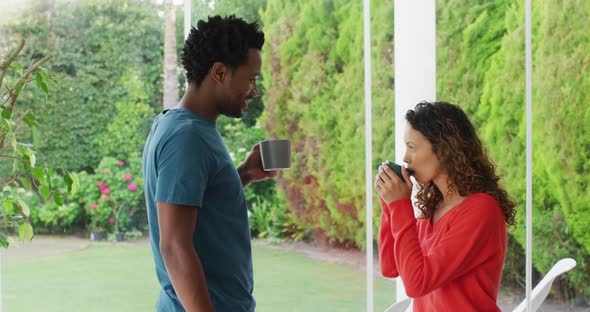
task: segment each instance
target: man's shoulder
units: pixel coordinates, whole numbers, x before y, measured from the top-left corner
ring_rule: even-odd
[[[199,141],[207,141],[208,133],[212,131],[211,129],[200,124],[199,122],[189,118],[184,118],[181,116],[162,116],[158,122],[156,132],[161,139],[167,141],[179,141],[186,143],[199,144]]]

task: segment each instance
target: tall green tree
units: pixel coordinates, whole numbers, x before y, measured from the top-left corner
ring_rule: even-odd
[[[172,108],[177,104],[178,100],[179,90],[178,71],[176,35],[176,11],[173,0],[166,0],[165,5],[164,45],[164,63],[163,108]]]
[[[533,261],[535,267],[542,275],[561,257],[574,257],[580,265],[589,261],[586,231],[580,230],[588,227],[588,198],[585,164],[590,153],[584,140],[589,137],[582,123],[588,112],[587,98],[584,91],[588,85],[588,74],[583,69],[589,42],[584,25],[589,11],[587,7],[578,7],[576,1],[561,1],[550,4],[538,1],[533,3],[533,177],[534,238]],[[508,255],[509,272],[505,272],[505,276],[517,276],[516,282],[524,280],[524,267],[522,251],[525,245],[525,139],[524,10],[521,2],[515,1],[485,1],[469,6],[457,1],[439,1],[438,38],[438,90],[439,98],[460,104],[473,116],[483,140],[497,164],[503,183],[518,203],[517,228],[511,232],[520,246],[515,246]],[[579,265],[577,269],[568,274],[571,284],[563,282],[562,295],[568,297],[577,293],[583,297],[589,295],[587,266]]]
[[[364,125],[363,68],[362,8],[360,2],[337,1],[294,2],[290,1],[271,1],[262,17],[268,42],[263,55],[266,93],[265,102],[269,103],[265,112],[266,127],[273,136],[291,139],[293,151],[293,170],[286,172],[279,180],[291,210],[315,231],[316,238],[347,246],[364,246],[364,148]],[[374,145],[377,152],[372,162],[376,165],[385,159],[394,157],[393,129],[393,7],[386,1],[374,1],[372,11],[376,12],[373,20],[373,81],[381,92],[374,92],[373,109],[376,124]]]

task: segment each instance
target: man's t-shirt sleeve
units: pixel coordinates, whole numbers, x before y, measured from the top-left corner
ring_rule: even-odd
[[[201,137],[195,131],[187,130],[183,130],[172,135],[159,149],[157,153],[157,173],[156,202],[163,202],[181,205],[196,206],[201,207],[204,193],[207,184],[208,172],[209,152]]]

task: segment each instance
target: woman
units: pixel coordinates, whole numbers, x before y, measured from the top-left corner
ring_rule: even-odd
[[[375,180],[375,187],[381,199],[382,213],[379,241],[380,258],[383,276],[392,278],[400,275],[408,295],[413,298],[413,311],[500,311],[496,302],[506,251],[507,237],[506,226],[515,224],[515,203],[498,183],[499,179],[495,172],[495,166],[488,157],[471,123],[463,111],[455,105],[443,102],[422,102],[406,114],[407,125],[404,136],[406,147],[404,161],[408,167],[402,170],[405,183],[385,164],[381,165]],[[416,219],[410,198],[412,189],[408,168],[418,183],[416,206],[421,212]]]

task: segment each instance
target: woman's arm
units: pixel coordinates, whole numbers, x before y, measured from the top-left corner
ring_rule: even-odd
[[[381,223],[378,242],[380,263],[382,275],[389,278],[394,278],[399,276],[394,256],[394,240],[391,229],[390,214],[390,210],[386,203],[381,198],[381,205],[382,209],[381,218]]]
[[[494,199],[484,198],[471,201],[470,206],[460,207],[461,211],[453,217],[453,221],[448,230],[434,248],[430,250],[428,254],[424,254],[418,240],[418,233],[411,203],[409,199],[402,199],[389,204],[390,211],[391,229],[394,242],[394,251],[396,267],[403,280],[408,296],[413,297],[421,297],[472,270],[487,260],[497,252],[492,241],[497,239],[501,229],[505,226],[501,210]]]

